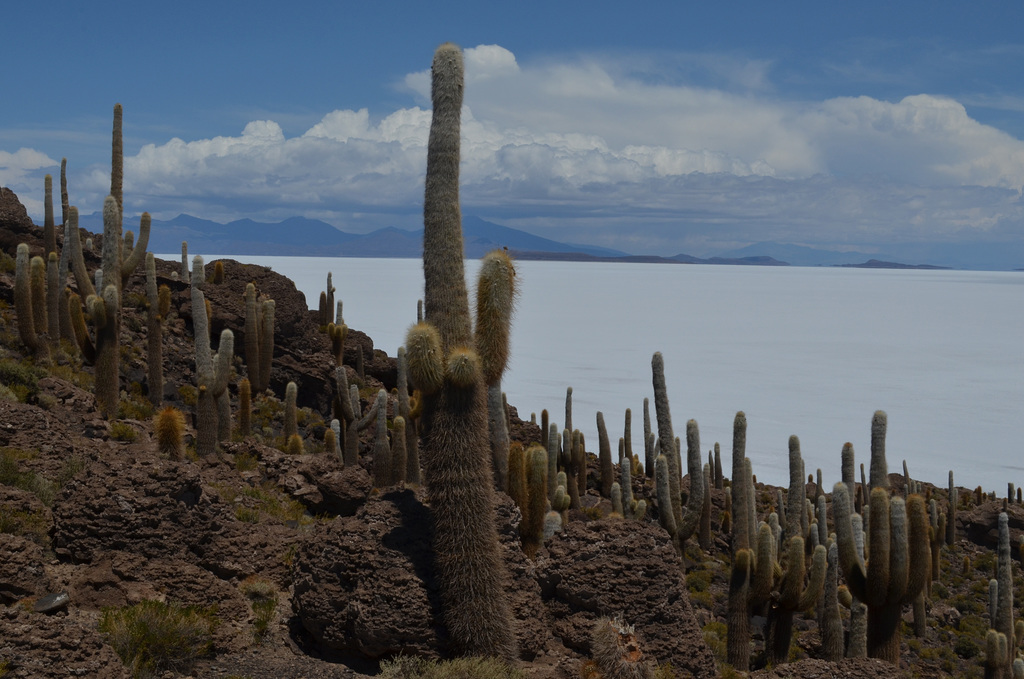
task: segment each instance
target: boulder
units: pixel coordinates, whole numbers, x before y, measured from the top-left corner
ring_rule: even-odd
[[[635,626],[643,652],[659,664],[670,662],[675,669],[688,671],[696,677],[717,677],[715,660],[694,617],[683,576],[682,564],[664,530],[652,523],[611,519],[589,522],[573,522],[550,539],[537,562],[538,578],[545,605],[553,621],[554,631],[568,647],[589,656],[591,631],[597,618],[620,615],[623,622]]]

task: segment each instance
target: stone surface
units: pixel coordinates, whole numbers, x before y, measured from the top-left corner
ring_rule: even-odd
[[[687,670],[697,677],[717,677],[714,658],[691,611],[680,562],[664,530],[653,524],[611,519],[586,523],[572,522],[546,544],[546,554],[538,558],[537,567],[542,595],[553,622],[555,632],[568,647],[589,654],[590,633],[597,618],[621,615],[624,622],[635,627],[645,653],[659,663],[671,662],[673,667]]]
[[[52,581],[46,572],[43,551],[40,546],[25,537],[4,533],[0,533],[0,573],[0,602],[9,606],[22,598],[47,594],[52,586]]]

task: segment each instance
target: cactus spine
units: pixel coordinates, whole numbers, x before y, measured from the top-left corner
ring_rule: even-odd
[[[423,392],[423,440],[427,496],[435,517],[435,556],[446,625],[456,648],[465,653],[514,659],[516,650],[508,598],[504,588],[505,575],[494,522],[493,465],[489,465],[486,393],[480,362],[462,361],[457,350],[473,346],[463,264],[463,245],[459,199],[460,125],[463,88],[463,63],[460,49],[447,43],[436,50],[432,70],[433,113],[428,143],[424,207],[425,321],[437,330],[441,356],[445,357],[447,370],[432,392],[415,380]],[[455,376],[456,357],[469,369]],[[412,353],[412,342],[406,342],[407,349]]]

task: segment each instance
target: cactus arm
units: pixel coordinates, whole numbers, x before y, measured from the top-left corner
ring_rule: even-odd
[[[790,480],[787,499],[785,533],[786,538],[795,536],[806,537],[802,529],[802,519],[806,492],[799,438],[793,434],[789,439],[789,466]]]
[[[816,604],[823,591],[827,567],[827,548],[823,545],[818,545],[812,554],[811,567],[808,573],[807,585],[797,604],[797,610],[802,611],[807,610]]]
[[[93,364],[95,360],[95,347],[89,333],[85,318],[82,309],[82,303],[79,295],[75,293],[71,293],[68,300],[69,310],[75,339],[86,363]]]
[[[131,252],[123,261],[121,270],[122,284],[126,283],[128,279],[138,267],[145,257],[151,230],[151,218],[148,212],[144,212],[140,217],[139,238]]]
[[[870,608],[882,606],[886,603],[890,578],[890,503],[887,489],[875,486],[872,490],[870,501],[869,528],[867,532],[868,546],[867,579],[871,585],[864,600]]]
[[[833,505],[834,521],[839,552],[838,556],[840,565],[850,591],[859,601],[865,601],[867,597],[868,582],[863,561],[858,551],[854,536],[854,532],[851,519],[851,511],[846,485],[840,482],[833,487]]]
[[[20,340],[33,352],[40,351],[41,343],[36,333],[33,312],[33,304],[30,277],[30,266],[29,249],[27,244],[22,243],[17,246],[16,257],[16,270],[14,295]]]
[[[664,455],[659,455],[656,459],[655,468],[656,490],[658,502],[659,521],[663,527],[674,539],[677,533],[677,528],[670,496],[670,486],[669,482],[670,466],[667,459]]]
[[[695,420],[689,419],[686,425],[688,476],[690,480],[689,495],[685,513],[682,521],[679,525],[679,536],[681,543],[693,535],[698,526],[703,507],[705,490],[702,480],[703,476],[703,467],[698,427]]]
[[[233,332],[229,329],[223,329],[221,335],[218,351],[214,358],[214,363],[215,367],[212,385],[212,390],[215,396],[220,396],[226,389],[229,381],[233,356]]]
[[[756,548],[756,557],[753,562],[752,578],[750,594],[750,605],[753,610],[761,610],[770,599],[775,582],[775,570],[776,562],[773,556],[775,538],[769,525],[762,522],[758,529]]]
[[[350,423],[357,419],[350,396],[346,369],[342,366],[335,367],[335,381],[337,394],[341,405],[341,413],[346,422]]]
[[[682,510],[679,483],[680,476],[679,459],[679,453],[675,445],[675,438],[672,425],[664,369],[664,359],[660,352],[656,352],[652,358],[652,370],[656,417],[658,430],[658,438],[661,454],[666,456],[669,466],[669,477],[672,505],[677,523],[682,521]]]
[[[746,421],[744,411],[738,411],[734,419],[731,483],[731,491],[733,519],[732,526],[732,547],[733,551],[750,547],[750,532],[754,528],[748,524],[747,499],[744,462],[745,456]]]
[[[501,250],[496,250],[487,254],[483,259],[478,277],[477,294],[477,311],[475,331],[475,347],[481,359],[485,384],[490,386],[499,382],[506,368],[509,354],[509,341],[511,322],[517,291],[515,284],[516,273],[512,262],[507,253]]]
[[[909,561],[906,593],[902,603],[910,603],[926,585],[929,577],[931,558],[931,550],[929,540],[929,534],[930,528],[924,501],[920,495],[911,495],[906,502],[906,509],[908,528],[908,555]]]
[[[905,502],[901,497],[891,497],[889,506],[890,516],[889,524],[890,528],[889,579],[886,600],[890,602],[900,602],[907,594],[909,569],[907,539],[907,519]]]
[[[880,410],[874,413],[871,428],[871,442],[870,483],[871,489],[880,488],[889,489],[887,466],[885,443],[887,428],[887,414]]]
[[[85,266],[83,252],[78,225],[79,215],[77,207],[71,206],[69,210],[69,217],[67,231],[70,243],[70,260],[80,296],[86,299],[90,296],[97,293]]]
[[[427,396],[433,395],[439,391],[443,383],[445,369],[440,334],[434,326],[424,322],[414,325],[408,332],[406,340],[407,354],[409,365],[409,372],[417,389]]]
[[[205,311],[206,306],[204,295],[199,284],[202,279],[203,259],[198,255],[193,258],[193,269],[191,291],[192,314],[196,357],[197,374],[202,379],[213,372],[213,366],[208,323]]]

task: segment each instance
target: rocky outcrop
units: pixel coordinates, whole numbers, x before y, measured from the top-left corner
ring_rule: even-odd
[[[92,562],[110,550],[131,551],[149,558],[165,557],[186,558],[191,545],[207,541],[218,526],[215,517],[218,511],[204,494],[198,466],[192,463],[149,458],[134,462],[130,459],[93,463],[87,472],[65,486],[54,508],[53,547],[58,557],[78,563]]]
[[[43,550],[39,545],[24,537],[0,532],[0,554],[4,555],[0,562],[0,603],[9,605],[25,597],[42,596],[50,592],[52,587],[52,582],[46,571]]]
[[[433,522],[430,511],[411,490],[394,490],[371,499],[352,517],[337,519],[313,533],[296,553],[293,604],[300,622],[319,644],[333,651],[377,659],[402,653],[441,658],[449,653],[445,630],[440,617],[441,604],[433,565],[432,542]],[[554,641],[545,626],[546,617],[532,567],[523,554],[518,542],[518,513],[504,495],[498,510],[499,533],[503,536],[502,547],[510,577],[509,584],[521,657],[532,660]]]
[[[0,187],[0,229],[20,231],[31,228],[34,224],[28,214],[26,209],[18,197],[11,189],[4,187]]]
[[[7,663],[10,677],[41,679],[65,679],[69,677],[102,677],[110,679],[128,679],[131,675],[110,646],[105,644],[94,622],[70,619],[61,615],[50,616],[42,613],[28,612],[18,605],[0,609],[0,652]]]
[[[660,663],[670,662],[674,668],[689,671],[696,677],[716,677],[715,660],[691,611],[680,560],[664,530],[654,524],[612,519],[588,522],[572,522],[546,544],[546,554],[537,559],[538,577],[546,607],[553,621],[554,631],[568,647],[589,655],[591,629],[598,618],[620,615],[625,623],[635,626],[644,654]]]
[[[968,511],[960,511],[957,515],[958,530],[970,541],[980,546],[994,550],[998,548],[999,535],[998,524],[998,518],[1003,509],[1003,504],[1001,500],[991,501],[975,506]],[[1017,545],[1024,534],[1024,505],[1009,503],[1006,509],[1008,515],[1011,547]]]

